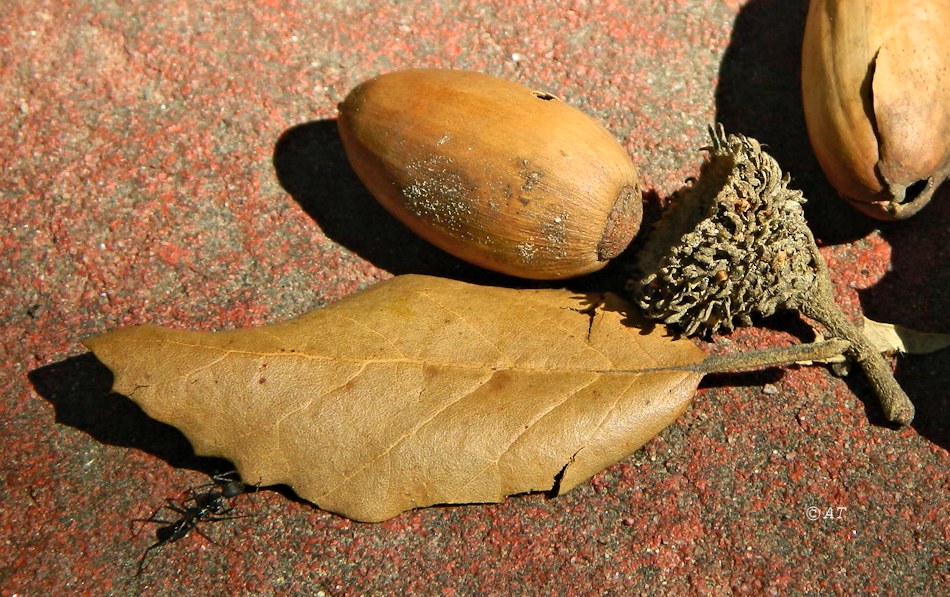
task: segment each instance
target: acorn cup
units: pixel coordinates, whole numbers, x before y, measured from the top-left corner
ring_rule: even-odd
[[[739,135],[726,135],[721,126],[710,130],[713,143],[698,180],[673,194],[669,210],[657,224],[637,257],[637,267],[645,276],[633,285],[635,300],[647,317],[679,327],[686,335],[708,335],[731,332],[736,326],[752,325],[754,316],[767,317],[781,310],[796,310],[825,327],[832,335],[851,342],[845,355],[859,364],[877,394],[887,419],[905,426],[913,420],[914,407],[893,376],[887,363],[861,331],[851,323],[833,300],[833,286],[825,263],[804,218],[802,192],[787,187],[789,179],[756,140]]]
[[[802,48],[802,89],[804,113],[811,145],[826,176],[839,194],[864,213],[884,221],[910,217],[928,203],[938,187],[950,176],[950,0],[810,0]]]
[[[642,216],[642,201],[637,170],[624,149],[600,124],[552,95],[484,74],[449,70],[410,70],[381,75],[354,88],[339,107],[338,125],[344,148],[354,171],[380,203],[414,232],[451,254],[485,268],[534,280],[567,278],[597,271],[626,248],[639,229]]]

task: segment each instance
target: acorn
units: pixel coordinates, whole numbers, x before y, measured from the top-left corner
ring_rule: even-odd
[[[355,87],[340,105],[338,125],[345,151],[356,174],[375,197],[393,215],[420,236],[457,257],[487,269],[530,279],[561,279],[597,271],[626,248],[639,229],[643,212],[638,171],[621,145],[598,122],[550,94],[485,74],[452,70],[408,70],[381,75]]]
[[[804,113],[811,144],[822,169],[836,190],[855,207],[879,220],[907,219],[925,205],[950,174],[950,2],[943,0],[812,0],[809,6],[802,48],[802,88]]]

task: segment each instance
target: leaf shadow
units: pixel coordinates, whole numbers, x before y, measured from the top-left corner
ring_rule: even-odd
[[[701,389],[739,387],[761,387],[779,382],[785,375],[785,367],[774,366],[756,370],[706,374],[698,386]]]
[[[349,164],[337,128],[336,120],[324,119],[295,125],[282,132],[275,145],[272,161],[280,184],[317,224],[328,238],[352,251],[375,266],[396,275],[415,273],[499,286],[526,286],[526,281],[488,271],[460,260],[436,247],[412,232],[382,207],[363,185]]]
[[[719,71],[719,83],[715,92],[716,120],[724,125],[726,132],[740,133],[757,138],[792,178],[791,187],[802,190],[808,201],[805,205],[806,217],[816,237],[822,245],[845,243],[866,236],[874,227],[874,223],[863,217],[856,217],[853,209],[844,203],[826,180],[812,151],[805,124],[801,98],[801,50],[808,0],[750,0],[738,13]]]
[[[135,404],[124,396],[111,391],[113,374],[89,352],[32,370],[28,376],[36,392],[54,407],[56,422],[82,431],[101,443],[119,447],[136,449],[160,458],[173,467],[199,471],[210,476],[233,469],[233,465],[222,459],[196,456],[185,436],[175,428],[150,418]]]

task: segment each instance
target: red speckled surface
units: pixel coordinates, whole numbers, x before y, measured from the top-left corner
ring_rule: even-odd
[[[234,504],[252,516],[205,526],[214,544],[195,534],[155,551],[143,575],[135,579],[137,560],[154,538],[154,527],[133,536],[129,524],[227,464],[196,459],[178,432],[150,420],[126,399],[109,393],[110,376],[78,344],[82,337],[141,322],[208,330],[272,323],[326,304],[392,275],[415,272],[488,282],[500,280],[454,261],[411,236],[373,203],[346,165],[332,119],[348,88],[380,72],[409,67],[455,67],[485,71],[552,92],[600,119],[635,157],[652,202],[698,171],[706,124],[715,120],[766,143],[810,199],[807,213],[833,272],[838,297],[848,314],[950,332],[950,197],[946,190],[912,221],[884,226],[868,221],[834,199],[810,153],[800,114],[797,83],[798,51],[806,3],[802,0],[510,1],[326,0],[314,2],[58,1],[8,0],[0,14],[0,74],[3,231],[0,252],[2,399],[0,406],[0,594],[552,594],[945,594],[950,575],[948,485],[948,352],[898,359],[896,373],[918,407],[914,427],[888,429],[860,375],[840,379],[824,368],[796,368],[707,378],[692,409],[645,448],[564,497],[518,496],[502,504],[416,510],[379,525],[353,524],[272,489],[237,497]],[[807,326],[784,315],[720,340],[723,351],[808,338]],[[576,284],[594,288],[619,287],[621,266]]]

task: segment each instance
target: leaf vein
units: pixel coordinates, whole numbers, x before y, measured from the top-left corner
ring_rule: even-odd
[[[342,479],[332,487],[316,497],[318,501],[342,488],[352,479],[393,451],[407,440],[418,435],[419,431],[440,416],[450,408],[466,398],[490,380],[494,376],[494,372],[492,375],[480,380],[466,391],[460,392],[459,396],[443,405],[435,412],[395,440],[383,451],[366,461],[350,474],[344,475]]]
[[[450,362],[438,362],[420,358],[361,358],[332,355],[318,355],[301,352],[269,352],[237,349],[212,346],[170,340],[165,343],[194,348],[223,352],[226,356],[232,354],[260,357],[297,358],[334,363],[344,363],[361,364],[365,363],[382,364],[403,364],[416,366],[429,365],[449,369],[489,371],[507,371],[541,373],[593,373],[605,375],[624,375],[654,372],[697,371],[697,364],[690,364],[620,369],[598,368],[594,366],[569,367],[555,366],[547,367],[539,366],[531,367],[515,364],[507,366],[491,366],[479,362],[467,363],[454,361]],[[656,357],[646,353],[642,356],[656,363]]]
[[[492,460],[470,478],[469,482],[464,485],[463,490],[492,467],[497,467],[500,462],[511,450],[515,444],[516,444],[542,421],[558,409],[569,402],[583,391],[601,379],[601,376],[596,376],[580,387],[567,393],[563,399],[549,408],[541,412],[532,420],[499,452],[497,457]]]
[[[500,357],[510,366],[514,366],[514,362],[509,355],[502,350],[495,341],[481,331],[464,316],[455,310],[437,300],[426,292],[420,292],[420,297],[426,299],[440,308],[450,313],[466,326],[473,334],[478,336],[486,343],[491,346]]]

